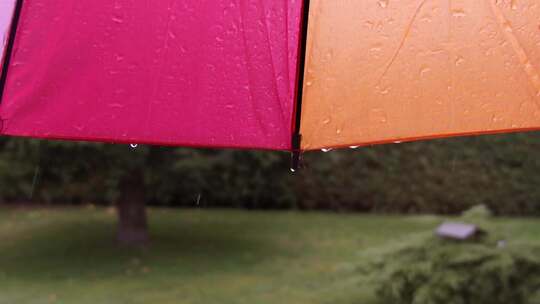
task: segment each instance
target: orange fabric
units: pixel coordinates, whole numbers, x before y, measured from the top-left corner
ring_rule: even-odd
[[[301,127],[303,150],[394,142],[459,135],[504,132],[540,129],[540,3],[536,0],[392,0],[354,1],[312,0],[310,15]]]

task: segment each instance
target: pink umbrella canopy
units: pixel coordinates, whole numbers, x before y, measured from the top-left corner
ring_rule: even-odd
[[[19,2],[18,20],[0,110],[1,134],[42,138],[169,145],[248,148],[287,150],[291,148],[291,131],[296,82],[301,1],[288,0],[274,1],[170,1],[86,0],[72,1],[28,0]],[[10,13],[2,6],[4,30]]]

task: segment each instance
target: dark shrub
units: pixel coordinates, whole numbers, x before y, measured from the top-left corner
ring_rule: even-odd
[[[403,304],[517,304],[532,303],[531,299],[540,286],[540,247],[529,244],[508,243],[488,234],[480,240],[472,241],[457,241],[445,240],[432,236],[403,248],[384,257],[381,261],[377,262],[372,270],[376,275],[377,293],[382,303]]]

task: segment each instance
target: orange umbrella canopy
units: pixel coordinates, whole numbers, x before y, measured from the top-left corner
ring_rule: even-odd
[[[302,142],[300,147],[304,150],[395,142],[460,135],[503,132],[538,129],[540,124],[540,3],[536,0],[408,0],[350,1],[312,0],[310,6],[301,126]]]

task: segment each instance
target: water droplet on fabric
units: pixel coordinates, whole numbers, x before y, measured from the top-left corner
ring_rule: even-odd
[[[385,87],[377,86],[375,87],[378,92],[382,95],[386,95],[389,94],[390,90],[390,88],[389,87]]]
[[[459,55],[455,61],[455,64],[456,66],[460,66],[463,62],[464,64],[465,59],[462,57],[460,56]]]
[[[424,77],[425,75],[431,71],[431,68],[427,67],[425,67],[421,69],[420,72],[420,77]]]
[[[122,18],[118,16],[114,16],[113,18],[112,16],[112,21],[118,24],[119,24],[123,23],[123,19]]]
[[[462,9],[456,9],[452,10],[452,15],[455,17],[465,17],[466,15],[465,11]]]
[[[389,0],[379,0],[378,3],[378,5],[382,8],[387,8],[389,4]]]
[[[512,10],[517,10],[518,6],[517,5],[517,0],[511,0],[511,6]]]

